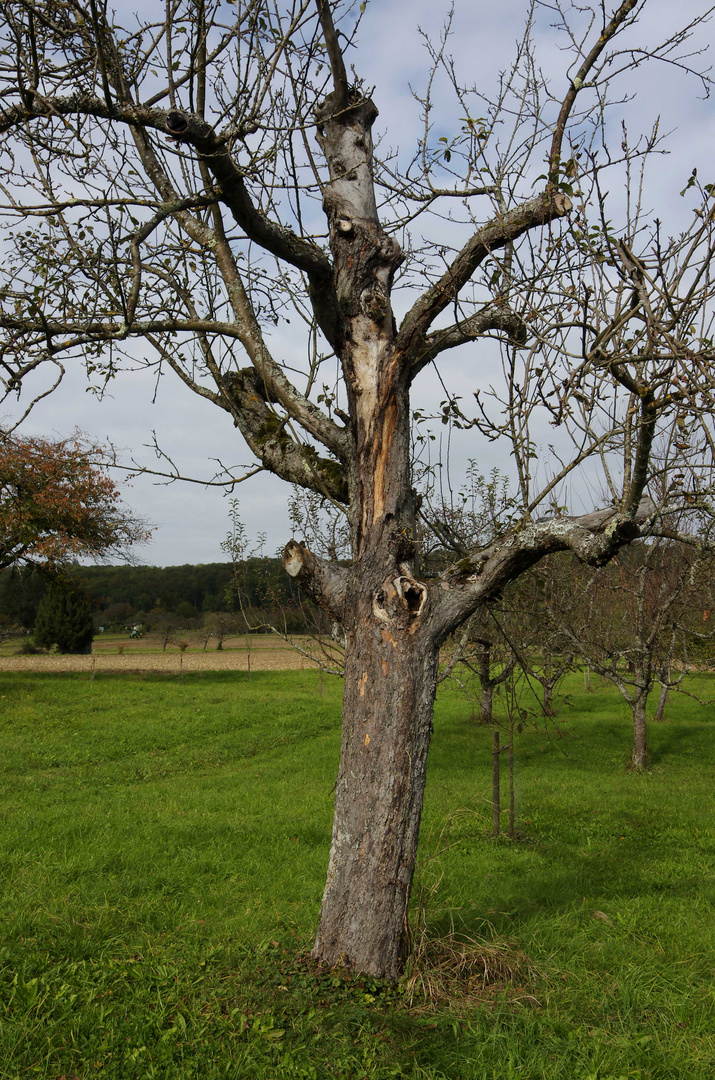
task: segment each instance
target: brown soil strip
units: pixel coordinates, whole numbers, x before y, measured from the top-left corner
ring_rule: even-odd
[[[94,669],[97,674],[104,672],[131,671],[189,672],[205,670],[225,670],[248,671],[248,650],[215,650],[200,653],[187,652],[182,656],[176,652],[157,653],[140,651],[122,654],[99,651],[92,655],[6,656],[0,657],[0,671],[51,672],[91,672],[94,660]],[[252,671],[308,669],[316,665],[296,651],[288,647],[278,648],[250,649],[250,667]]]

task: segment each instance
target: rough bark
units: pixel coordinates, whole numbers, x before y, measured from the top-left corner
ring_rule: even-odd
[[[633,768],[639,771],[644,770],[647,766],[646,717],[646,707],[648,692],[639,688],[634,699],[633,710],[633,743],[632,762]]]
[[[438,663],[437,647],[420,632],[419,624],[398,627],[374,618],[369,592],[356,598],[355,618],[347,636],[342,748],[335,797],[335,811],[329,865],[314,956],[331,965],[344,964],[375,976],[397,978],[401,972],[409,896],[416,855]]]
[[[665,709],[668,699],[669,693],[669,686],[665,683],[661,683],[658,704],[653,719],[657,722],[663,722],[664,719]]]
[[[341,619],[346,639],[342,751],[335,798],[335,815],[329,866],[314,956],[329,965],[341,963],[377,976],[397,978],[401,970],[403,938],[419,830],[438,663],[438,640],[425,629],[428,591],[415,574],[415,500],[409,484],[410,422],[407,382],[394,351],[395,325],[390,304],[391,279],[402,257],[398,244],[383,231],[378,220],[372,177],[372,128],[377,112],[372,102],[346,87],[344,68],[333,62],[335,89],[316,112],[318,138],[331,174],[322,199],[329,223],[339,315],[336,336],[345,375],[355,448],[347,467],[353,554]],[[335,45],[328,4],[319,7],[329,49]],[[313,577],[302,553],[300,577]]]

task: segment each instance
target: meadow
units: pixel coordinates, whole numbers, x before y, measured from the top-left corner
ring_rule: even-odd
[[[308,958],[324,883],[340,737],[340,682],[306,672],[204,672],[176,674],[0,674],[0,1078],[238,1078],[314,1080],[405,1077],[441,1080],[711,1080],[715,1073],[714,709],[677,697],[667,709],[667,722],[650,727],[651,769],[641,776],[627,771],[630,720],[620,699],[605,685],[588,693],[575,675],[555,725],[529,721],[516,741],[517,837],[491,838],[491,732],[475,723],[467,701],[455,690],[442,689],[437,705],[413,916],[416,961],[398,987],[335,972],[315,971]],[[698,688],[715,698],[715,680],[702,676]]]

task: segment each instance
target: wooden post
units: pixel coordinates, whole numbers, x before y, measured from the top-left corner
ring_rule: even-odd
[[[492,819],[493,823],[492,834],[496,838],[500,833],[500,732],[496,727],[493,731],[492,762]]]
[[[509,820],[509,834],[512,839],[515,835],[515,800],[514,777],[514,720],[512,715],[510,721],[509,761],[509,775],[510,797]]]

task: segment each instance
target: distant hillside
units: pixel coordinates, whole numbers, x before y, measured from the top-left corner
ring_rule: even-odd
[[[128,603],[134,610],[147,612],[158,608],[168,611],[176,611],[180,604],[188,604],[198,613],[208,611],[227,611],[236,609],[236,587],[234,583],[234,567],[230,562],[158,568],[140,565],[86,566],[73,568],[72,574],[81,584],[94,605],[102,611],[117,603]],[[239,572],[243,603],[254,608],[274,601],[287,604],[297,600],[298,594],[278,559],[264,559],[254,558],[241,565]]]
[[[129,604],[136,612],[157,609],[174,612],[180,603],[187,603],[198,612],[212,610],[228,610],[233,606],[227,595],[234,570],[230,563],[215,563],[195,566],[187,564],[173,567],[158,567],[139,565],[101,565],[74,567],[71,575],[79,581],[96,609],[104,610],[116,604]]]
[[[82,587],[97,614],[124,604],[136,614],[160,610],[167,612],[182,611],[184,615],[199,616],[206,611],[235,611],[238,606],[234,569],[230,562],[160,568],[141,565],[102,565],[73,567],[69,573]],[[253,558],[241,565],[238,571],[243,606],[268,614],[277,610],[298,608],[300,595],[278,559]],[[25,571],[6,570],[0,573],[0,613],[31,627],[45,584],[43,576]]]

